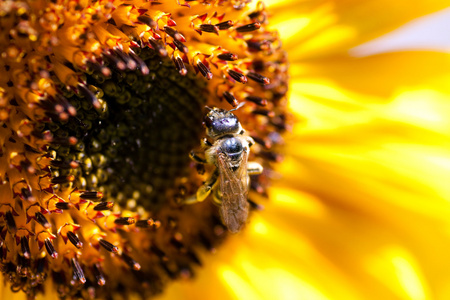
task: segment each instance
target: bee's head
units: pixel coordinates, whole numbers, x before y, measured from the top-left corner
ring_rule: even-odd
[[[211,138],[216,139],[224,135],[231,134],[237,134],[241,132],[242,128],[240,123],[236,116],[230,111],[214,107],[205,115],[204,120],[204,124],[206,127],[206,131],[207,135]]]

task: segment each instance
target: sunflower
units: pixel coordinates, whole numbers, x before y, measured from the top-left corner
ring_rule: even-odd
[[[53,3],[6,2],[2,9],[3,40],[2,83],[3,156],[2,245],[2,266],[10,285],[31,295],[52,289],[64,296],[101,297],[135,292],[151,296],[165,289],[164,297],[229,298],[233,296],[244,299],[304,297],[310,299],[423,298],[443,290],[445,285],[427,286],[425,278],[434,278],[443,268],[419,245],[423,241],[445,240],[443,231],[431,237],[422,225],[433,226],[445,223],[444,183],[422,177],[434,173],[423,160],[412,160],[428,152],[430,160],[446,156],[432,151],[435,144],[446,142],[445,133],[436,127],[418,124],[404,112],[406,99],[423,96],[439,104],[439,96],[422,91],[414,97],[413,90],[392,97],[392,83],[377,95],[365,81],[350,87],[339,70],[353,66],[355,76],[366,63],[356,63],[344,55],[347,49],[421,14],[441,8],[440,2],[418,5],[417,10],[396,14],[396,6],[386,14],[387,4],[372,0],[362,4],[333,2],[301,3],[302,16],[285,14],[287,2],[273,5],[271,19],[263,3],[251,6],[239,1],[167,3],[114,1]],[[251,204],[256,209],[263,203],[268,213],[254,213],[250,225],[237,236],[228,236],[215,206],[208,201],[190,206],[179,203],[198,189],[211,167],[189,163],[188,154],[202,135],[201,121],[204,104],[230,109],[243,101],[249,102],[235,113],[255,141],[250,158],[264,165],[264,174],[251,178]],[[292,111],[300,112],[299,123],[283,148],[279,132],[289,127],[291,118],[286,112],[286,57],[273,24],[286,34],[285,48],[291,52]],[[281,151],[287,159],[278,171],[286,178],[270,191],[265,190]],[[164,287],[168,280],[192,277],[195,265],[201,264],[197,280],[172,284],[168,289]],[[417,219],[414,231],[386,212],[396,208],[402,220]],[[363,21],[377,9],[392,18],[377,20],[382,25]],[[430,149],[404,148],[424,135]],[[199,247],[212,251],[224,242],[213,261]],[[368,58],[368,66],[386,66]],[[396,128],[392,135],[381,135],[388,128]],[[122,276],[114,271],[122,270],[130,276]],[[400,136],[405,144],[395,144]]]
[[[408,21],[447,6],[441,1],[430,2],[416,1],[413,9],[406,9],[410,3],[377,1],[339,1],[301,2],[300,11],[290,11],[289,0],[268,4],[290,57],[290,106],[298,122],[286,140],[283,163],[276,169],[282,177],[273,183],[263,212],[253,215],[251,225],[242,237],[233,237],[220,250],[213,261],[205,267],[194,282],[176,282],[161,299],[171,299],[183,294],[185,299],[391,299],[448,299],[448,252],[450,248],[448,232],[450,158],[449,113],[449,54],[426,51],[387,53],[360,58],[350,57],[348,50],[398,27]]]
[[[43,292],[47,283],[52,284],[59,297],[111,297],[117,294],[128,296],[136,292],[146,298],[161,293],[168,281],[193,276],[195,266],[203,264],[198,255],[200,248],[212,251],[226,238],[228,231],[236,233],[244,226],[250,207],[259,208],[258,204],[247,197],[248,188],[247,159],[253,194],[265,194],[273,163],[279,159],[278,152],[282,142],[280,135],[290,124],[286,110],[287,60],[277,32],[268,27],[268,15],[264,4],[247,5],[247,1],[214,1],[177,3],[117,1],[4,1],[1,7],[2,23],[0,68],[5,75],[0,78],[2,137],[1,170],[1,271],[13,291],[22,291],[32,298]],[[130,276],[118,275],[117,268]],[[229,184],[239,190],[224,188]],[[189,153],[197,162],[190,162]],[[230,197],[234,192],[239,198]],[[210,195],[211,201],[203,201]]]

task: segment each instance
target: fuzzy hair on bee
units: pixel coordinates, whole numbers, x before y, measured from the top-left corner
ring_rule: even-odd
[[[207,138],[202,141],[204,153],[192,151],[190,155],[192,159],[199,163],[213,165],[216,167],[204,184],[200,186],[196,194],[186,199],[184,203],[194,203],[203,201],[212,193],[214,202],[219,206],[219,210],[222,221],[229,231],[235,233],[240,231],[245,224],[248,217],[249,208],[248,197],[248,190],[250,179],[249,175],[258,174],[262,173],[262,166],[254,162],[248,162],[250,148],[254,143],[253,139],[246,135],[237,117],[232,112],[240,107],[241,105],[232,110],[226,110],[218,108],[208,108],[209,112],[205,115],[204,122]]]

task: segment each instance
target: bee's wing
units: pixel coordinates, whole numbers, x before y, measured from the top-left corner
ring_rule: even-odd
[[[220,187],[222,195],[222,204],[220,208],[220,213],[224,223],[232,233],[238,232],[245,223],[248,216],[249,204],[247,200],[248,192],[247,153],[244,151],[241,164],[240,164],[239,168],[233,171],[230,164],[228,156],[224,153],[220,153],[217,158],[220,175]]]

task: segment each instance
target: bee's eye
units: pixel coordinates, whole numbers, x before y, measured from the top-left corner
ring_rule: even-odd
[[[206,127],[209,128],[211,127],[213,123],[213,119],[208,115],[205,115],[204,120],[203,120]]]

